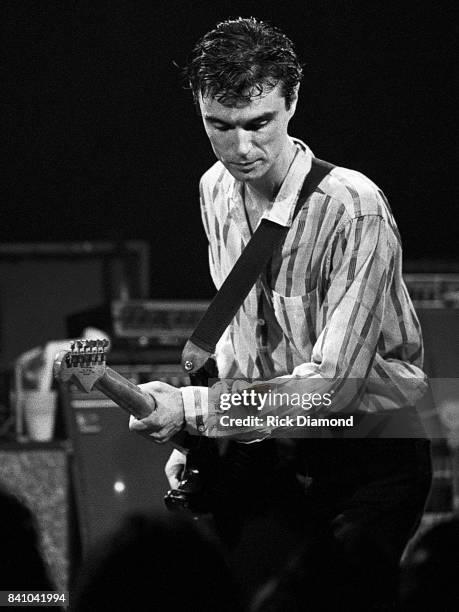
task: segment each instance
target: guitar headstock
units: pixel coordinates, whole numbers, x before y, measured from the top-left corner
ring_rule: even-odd
[[[106,355],[109,344],[108,340],[104,339],[102,340],[76,340],[71,342],[70,351],[61,351],[55,357],[53,370],[55,378],[63,382],[72,381],[82,390],[89,393],[93,388],[96,382],[104,376],[106,368]]]

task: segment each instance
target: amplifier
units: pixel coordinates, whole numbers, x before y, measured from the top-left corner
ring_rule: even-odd
[[[111,303],[112,326],[115,338],[134,339],[144,339],[144,344],[155,343],[161,345],[175,346],[182,345],[186,342],[209,305],[209,301],[199,300],[175,300],[171,301],[155,300],[132,300],[126,301],[116,300]]]
[[[455,273],[410,273],[403,276],[411,298],[415,307],[432,309],[459,308],[459,274]]]

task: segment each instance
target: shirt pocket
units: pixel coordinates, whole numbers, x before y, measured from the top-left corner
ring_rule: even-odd
[[[277,320],[284,334],[290,343],[302,354],[309,353],[316,340],[315,327],[316,293],[315,291],[306,294],[288,297],[271,290],[274,313]]]

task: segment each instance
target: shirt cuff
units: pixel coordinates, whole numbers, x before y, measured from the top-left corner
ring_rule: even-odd
[[[209,391],[207,387],[193,386],[181,387],[184,410],[186,429],[191,435],[209,435],[209,418],[208,401]]]

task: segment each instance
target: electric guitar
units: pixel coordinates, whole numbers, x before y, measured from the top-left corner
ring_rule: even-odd
[[[94,388],[100,391],[128,413],[139,419],[145,418],[156,409],[156,402],[152,396],[108,366],[106,362],[107,352],[109,344],[107,340],[77,340],[70,343],[70,351],[61,351],[55,356],[53,369],[55,378],[63,383],[73,382],[82,392],[90,393]],[[166,506],[171,510],[187,510],[196,515],[209,511],[211,505],[210,498],[212,488],[209,484],[213,481],[218,455],[218,450],[215,442],[207,438],[190,435],[183,431],[175,435],[170,441],[173,446],[186,454],[186,466],[181,476],[179,488],[167,492],[165,499]],[[194,384],[204,384],[204,381],[198,381]]]

